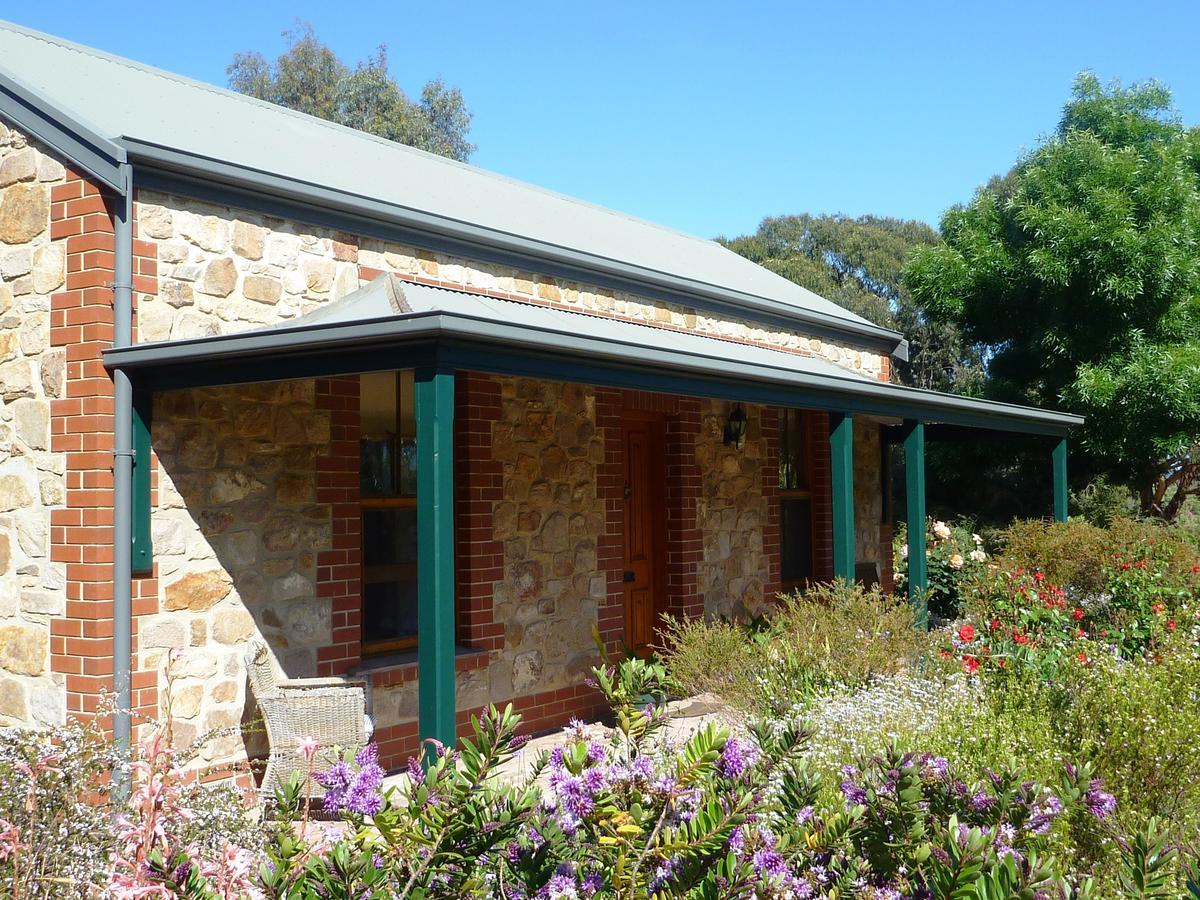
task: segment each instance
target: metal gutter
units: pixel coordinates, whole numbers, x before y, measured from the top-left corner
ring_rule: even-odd
[[[268,211],[312,222],[322,210],[351,217],[330,224],[334,228],[385,237],[393,235],[371,233],[370,224],[401,229],[396,239],[426,247],[430,236],[443,243],[441,249],[490,261],[504,262],[582,281],[637,292],[664,292],[672,299],[703,308],[735,312],[793,327],[801,324],[825,337],[847,338],[907,360],[907,341],[898,332],[755,295],[486,227],[313,184],[123,136],[119,141],[139,166],[139,182],[145,187],[166,192],[177,191],[194,197],[198,191],[213,197],[214,184],[240,193],[239,204],[261,200],[288,205],[286,209]]]
[[[125,149],[115,142],[102,136],[91,126],[65,112],[39,91],[7,73],[0,71],[0,114],[68,160],[75,166],[119,195],[128,191]]]
[[[434,311],[330,326],[314,325],[151,344],[105,352],[105,366],[144,371],[153,382],[160,373],[178,373],[183,380],[168,378],[172,386],[257,380],[265,369],[276,372],[275,378],[304,377],[308,374],[353,373],[408,364],[396,358],[397,349],[436,342],[439,354],[461,368],[626,386],[649,385],[676,392],[898,417],[950,422],[971,427],[1063,435],[1084,420],[1075,415],[898,386],[849,375],[843,377],[790,369],[787,354],[781,353],[779,367],[738,361],[733,343],[728,354],[704,354],[652,347],[635,342],[591,338],[584,334],[507,324],[488,318]],[[205,382],[205,365],[221,380]],[[251,363],[239,373],[240,363]]]

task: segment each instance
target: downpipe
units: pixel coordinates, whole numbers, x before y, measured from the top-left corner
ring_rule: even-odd
[[[132,723],[132,611],[133,472],[134,462],[133,429],[133,392],[128,373],[119,368],[113,371],[114,386],[113,599],[113,671],[116,706],[113,724],[114,743],[119,754],[127,758],[131,745]],[[125,191],[116,200],[114,215],[114,326],[112,346],[117,349],[132,345],[133,179],[131,166],[126,162],[121,165]],[[129,772],[122,767],[113,773],[114,794],[120,799],[128,795]]]

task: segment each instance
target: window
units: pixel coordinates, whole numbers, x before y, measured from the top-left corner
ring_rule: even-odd
[[[802,411],[793,409],[780,410],[779,449],[780,541],[782,586],[786,591],[803,586],[813,577],[813,508],[809,417]]]
[[[413,377],[412,370],[360,375],[360,480],[362,552],[362,643],[364,656],[414,648],[417,631],[417,564],[416,453]]]

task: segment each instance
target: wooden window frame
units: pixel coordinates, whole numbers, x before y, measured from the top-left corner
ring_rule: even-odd
[[[365,632],[366,614],[365,606],[366,586],[370,583],[385,583],[402,579],[398,578],[382,579],[368,576],[368,570],[386,568],[400,571],[392,574],[407,576],[415,583],[417,576],[417,563],[373,567],[367,565],[365,553],[360,552],[360,635],[361,656],[366,657],[376,657],[388,654],[415,650],[418,643],[418,635],[382,640],[370,640]],[[366,513],[373,510],[400,509],[416,509],[417,499],[415,495],[407,496],[365,497],[360,494],[359,501],[360,535],[365,538]],[[396,418],[398,431],[401,417],[402,390],[399,369],[392,373],[396,380]],[[393,465],[397,470],[393,475],[395,483],[399,486],[400,446],[400,437],[398,433],[396,451],[393,455]],[[361,451],[358,463],[361,469]],[[363,539],[359,547],[366,545]]]
[[[779,463],[782,467],[786,424],[786,416],[790,413],[795,413],[800,417],[801,439],[804,445],[803,488],[778,487],[779,519],[779,541],[781,564],[781,591],[788,592],[806,588],[816,580],[817,557],[816,552],[818,536],[817,532],[818,514],[814,486],[815,453],[813,419],[811,411],[786,407],[779,409],[781,419],[778,443]],[[782,509],[787,500],[809,500],[810,566],[810,575],[806,578],[786,580],[782,578],[782,560],[785,544]]]

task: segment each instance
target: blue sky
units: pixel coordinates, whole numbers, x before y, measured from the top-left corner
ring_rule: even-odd
[[[1092,2],[920,3],[552,2],[291,2],[206,0],[204,4],[135,0],[112,4],[68,0],[34,9],[0,2],[0,17],[223,86],[226,65],[237,50],[258,49],[272,57],[285,46],[280,33],[302,18],[347,61],[361,59],[381,42],[388,45],[392,73],[411,95],[434,75],[462,88],[473,114],[477,165],[702,236],[751,232],[764,215],[798,212],[877,213],[936,222],[944,208],[969,198],[974,189],[1054,126],[1075,73],[1089,67],[1104,79],[1159,79],[1171,87],[1185,122],[1200,123],[1200,66],[1196,65],[1200,5],[1183,2],[1147,4]]]

